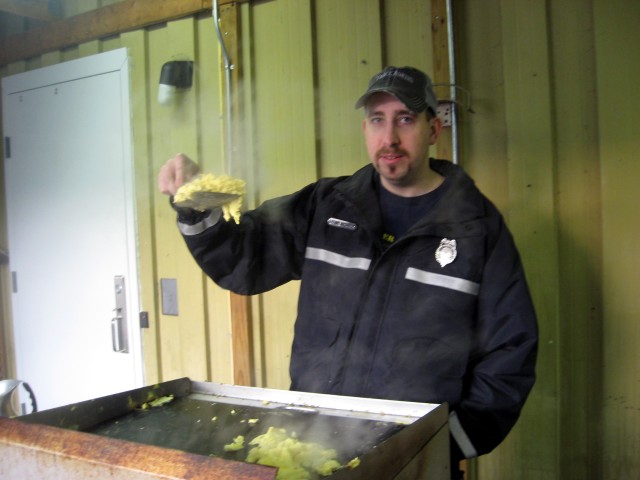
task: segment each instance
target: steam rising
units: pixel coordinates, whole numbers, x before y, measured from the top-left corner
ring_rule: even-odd
[[[327,449],[335,449],[339,463],[344,465],[354,458],[370,450],[401,427],[394,423],[319,414],[312,410],[289,408],[265,408],[191,399],[187,397],[177,399],[162,407],[146,411],[135,411],[123,417],[94,428],[91,433],[205,455],[211,455],[245,462],[254,438],[267,433],[271,429],[285,429],[289,435],[294,436],[300,441],[316,443]],[[228,451],[224,447],[237,440],[238,435],[245,437],[244,447],[235,451]]]

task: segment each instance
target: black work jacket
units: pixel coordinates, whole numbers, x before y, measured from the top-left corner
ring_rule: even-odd
[[[447,178],[448,190],[432,210],[391,246],[384,246],[374,168],[370,164],[348,177],[322,179],[291,195],[267,201],[257,209],[243,214],[239,226],[232,222],[220,222],[198,234],[185,235],[186,243],[202,268],[218,285],[241,294],[258,294],[294,279],[301,279],[298,309],[290,366],[292,390],[433,403],[448,403],[457,417],[457,427],[470,445],[462,446],[467,457],[488,452],[502,440],[514,424],[534,381],[537,335],[536,318],[517,250],[501,215],[461,169],[449,162],[431,159],[431,168]],[[435,254],[443,241],[455,240],[455,259],[441,267]]]

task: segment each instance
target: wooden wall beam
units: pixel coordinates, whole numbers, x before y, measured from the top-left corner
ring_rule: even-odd
[[[445,85],[453,83],[450,72],[449,45],[450,45],[449,36],[448,18],[449,14],[447,8],[445,0],[431,0],[432,32],[433,60],[433,83],[437,85]],[[453,128],[449,127],[444,127],[436,145],[436,158],[453,160]],[[436,88],[436,93],[440,99],[445,88]],[[455,108],[454,104],[451,108]]]
[[[252,310],[250,297],[236,294],[230,291],[230,308],[233,370],[233,383],[236,385],[255,386]],[[242,64],[240,42],[240,6],[236,3],[228,3],[219,8],[220,25],[225,43],[225,47],[229,55],[231,64],[235,67],[230,71],[231,94],[230,105],[224,105],[231,109],[231,125],[224,125],[225,129],[232,129],[231,139],[238,139],[240,135],[241,113],[242,109],[240,92],[241,68]],[[239,163],[239,159],[234,158],[234,145],[225,145],[226,155],[231,157],[234,168],[233,174],[242,173],[242,167]],[[220,72],[225,73],[224,59],[221,59]]]
[[[212,0],[126,0],[68,18],[55,21],[41,27],[3,38],[0,42],[0,66],[20,60],[24,60],[45,53],[77,45],[89,41],[107,37],[207,11],[212,10]],[[219,6],[248,0],[218,0]]]

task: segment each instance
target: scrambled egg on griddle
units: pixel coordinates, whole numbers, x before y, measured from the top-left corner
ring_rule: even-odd
[[[312,471],[323,476],[331,475],[335,471],[343,467],[337,460],[337,452],[333,449],[324,448],[321,444],[299,441],[294,435],[288,436],[286,429],[270,427],[266,433],[258,436],[248,443],[252,447],[247,456],[246,461],[250,463],[256,463],[279,468],[277,480],[309,480]]]

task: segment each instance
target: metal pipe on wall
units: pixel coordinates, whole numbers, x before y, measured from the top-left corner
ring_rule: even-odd
[[[228,52],[226,48],[220,26],[218,0],[213,0],[213,10],[212,15],[216,33],[220,46],[224,62],[225,76],[225,108],[226,130],[226,174],[231,175],[233,139],[232,122],[231,87],[231,71],[235,67],[231,62]]]
[[[457,122],[457,103],[456,80],[453,27],[452,14],[452,0],[446,0],[447,27],[448,43],[449,71],[451,87],[450,88],[450,98],[452,101],[451,117],[452,123],[452,161],[455,165],[459,163],[458,133]]]

